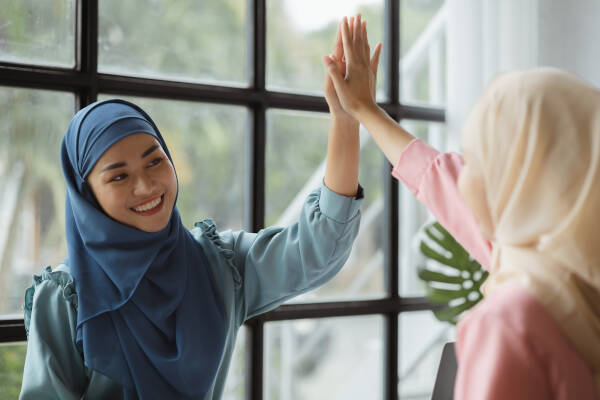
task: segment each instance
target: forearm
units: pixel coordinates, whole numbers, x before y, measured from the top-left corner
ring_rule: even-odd
[[[373,138],[378,146],[384,153],[391,164],[395,165],[398,161],[402,152],[415,137],[402,128],[398,123],[388,116],[384,110],[374,104],[372,106],[366,107],[355,115],[355,116],[370,134]]]
[[[359,127],[358,123],[354,121],[342,120],[336,118],[332,115],[328,144],[328,149],[325,176],[325,185],[332,191],[341,195],[352,197],[356,195],[358,187],[358,173],[360,144],[358,131]]]

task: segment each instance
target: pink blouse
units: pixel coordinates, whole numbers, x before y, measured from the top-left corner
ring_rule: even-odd
[[[509,399],[513,400],[536,399],[598,399],[594,378],[588,365],[572,346],[560,328],[534,297],[522,288],[514,286],[499,290],[469,311],[459,323],[456,350],[459,366],[456,379],[454,399]],[[489,267],[491,259],[491,244],[481,236],[475,217],[460,195],[457,186],[458,177],[463,165],[461,156],[454,153],[440,153],[419,139],[415,139],[406,147],[391,174],[404,183],[466,250],[485,267]]]

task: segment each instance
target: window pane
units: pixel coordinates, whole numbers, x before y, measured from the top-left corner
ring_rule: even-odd
[[[143,108],[153,119],[164,137],[174,162],[178,177],[179,187],[177,206],[181,214],[184,225],[191,229],[195,222],[208,218],[214,219],[219,230],[232,229],[241,229],[243,224],[245,152],[244,147],[248,113],[244,107],[141,98],[123,97]],[[109,99],[104,94],[100,99]]]
[[[444,106],[446,99],[446,22],[444,0],[402,0],[400,14],[401,57],[400,68],[401,102],[412,103],[427,105]]]
[[[154,0],[150,2],[139,0],[101,0],[99,4],[99,33],[98,54],[99,70],[102,72],[150,77],[174,80],[198,81],[210,83],[228,83],[245,86],[247,82],[246,25],[246,0],[206,0],[202,1],[186,0],[173,2],[166,0]]]
[[[329,119],[328,114],[274,110],[269,110],[267,115],[266,164],[266,226],[277,225],[287,226],[297,221],[303,202],[311,191],[321,186],[324,177]],[[344,268],[329,282],[317,290],[311,291],[293,300],[306,302],[345,299],[384,297],[384,261],[382,243],[384,206],[383,201],[383,156],[365,131],[361,131],[361,156],[359,175],[359,180],[365,191],[365,199],[361,208],[362,217],[359,235],[355,241],[351,255]]]
[[[28,0],[8,1],[4,0],[0,7],[0,61],[45,65],[69,68],[74,67],[75,63],[75,0],[66,0],[44,1]]]
[[[399,243],[398,247],[400,271],[399,276],[399,292],[401,296],[425,296],[425,288],[417,274],[419,266],[423,265],[424,259],[419,249],[419,240],[418,233],[421,227],[427,222],[434,219],[425,206],[417,200],[412,192],[402,184],[399,184]],[[438,150],[443,151],[446,147],[446,137],[445,126],[440,123],[404,120],[401,124],[408,131],[425,141]]]
[[[381,399],[383,395],[383,318],[379,316],[362,316],[357,317],[309,319],[270,323],[265,324],[265,344],[264,381],[265,399],[342,399],[346,400]]]
[[[0,344],[0,398],[5,399],[18,399],[21,387],[26,351],[26,343],[12,343],[10,344]]]
[[[267,22],[266,83],[269,89],[284,91],[296,91],[322,95],[322,88],[325,76],[322,57],[332,52],[339,23],[344,15],[349,16],[361,12],[368,25],[368,34],[372,50],[383,38],[384,0],[305,0],[266,0]],[[384,79],[382,67],[380,65],[378,77],[378,87],[381,88]],[[379,63],[382,64],[384,58],[382,56]]]
[[[399,319],[399,388],[399,399],[430,400],[432,393],[444,343],[455,341],[455,326],[437,321],[431,311],[401,313]]]
[[[247,356],[246,352],[247,344],[247,328],[243,325],[238,332],[237,339],[224,389],[222,400],[242,400],[246,399],[246,377],[247,373],[246,369],[247,361]]]
[[[56,92],[0,87],[0,108],[7,117],[0,119],[0,187],[4,189],[0,193],[0,314],[16,314],[16,318],[22,317],[22,308],[25,288],[31,285],[33,273],[39,274],[45,265],[57,266],[66,256],[66,245],[64,233],[64,220],[65,188],[60,161],[60,142],[74,111],[74,95]]]

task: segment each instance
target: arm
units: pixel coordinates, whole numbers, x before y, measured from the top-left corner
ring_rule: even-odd
[[[326,75],[324,86],[325,97],[329,107],[331,118],[331,123],[328,142],[327,162],[324,181],[326,186],[336,193],[347,196],[355,196],[358,188],[358,170],[360,146],[359,137],[359,122],[344,110],[336,94],[331,76]],[[326,56],[324,60],[325,66],[331,61],[336,69],[342,71],[346,67],[342,60],[343,50],[339,31],[331,58]]]
[[[87,378],[82,357],[75,343],[76,335],[75,329],[76,321],[76,312],[74,308],[65,297],[65,282],[66,273],[44,271],[41,277],[37,276],[33,287],[28,290],[26,296],[26,314],[30,313],[30,320],[28,314],[25,321],[29,320],[27,352],[24,370],[20,399],[39,399],[43,398],[62,399],[80,399],[85,392],[87,384]]]
[[[425,204],[430,211],[437,219],[468,252],[473,257],[487,269],[491,263],[491,244],[483,238],[474,214],[470,208],[462,198],[458,188],[458,178],[463,165],[460,155],[453,153],[441,153],[429,146],[419,138],[411,142],[401,154],[397,163],[392,172],[393,176],[398,179],[410,189],[419,201]]]
[[[257,233],[240,232],[219,234],[221,246],[233,252],[233,265],[241,277],[241,297],[238,310],[240,324],[247,319],[275,308],[290,298],[315,288],[330,280],[343,265],[349,256],[352,244],[358,232],[360,217],[359,209],[362,201],[362,190],[358,185],[359,138],[357,121],[343,110],[335,93],[331,79],[326,77],[324,90],[331,114],[326,171],[322,187],[309,195],[303,206],[298,222],[286,228],[274,227],[264,229]],[[335,53],[341,66],[342,47],[338,37]]]
[[[394,168],[393,175],[411,189],[419,201],[423,202],[442,224],[470,254],[486,267],[490,266],[491,246],[482,236],[476,220],[472,212],[460,195],[457,184],[459,173],[463,166],[462,159],[457,154],[441,154],[407,132],[376,105],[374,93],[377,67],[381,44],[377,46],[371,59],[365,23],[358,14],[356,21],[344,19],[340,26],[337,43],[341,50],[335,54],[342,53],[346,56],[347,62],[342,70],[335,64],[335,58],[325,59],[337,98],[344,109],[365,126]]]
[[[290,298],[322,285],[333,277],[345,263],[350,253],[352,244],[358,233],[360,218],[359,208],[362,201],[361,188],[358,195],[359,199],[342,196],[323,186],[310,194],[304,204],[298,222],[286,228],[272,227],[264,229],[257,233],[237,232],[230,239],[224,238],[223,244],[234,251],[234,263],[242,277],[243,303],[241,313],[243,320],[275,308]]]

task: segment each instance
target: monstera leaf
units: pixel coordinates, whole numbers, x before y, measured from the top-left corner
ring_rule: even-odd
[[[425,264],[419,267],[418,275],[425,284],[429,301],[434,304],[444,306],[434,312],[437,319],[455,324],[462,313],[476,304],[482,297],[480,287],[489,274],[482,266],[469,255],[466,251],[437,221],[422,227],[423,234],[419,249],[426,258]]]

